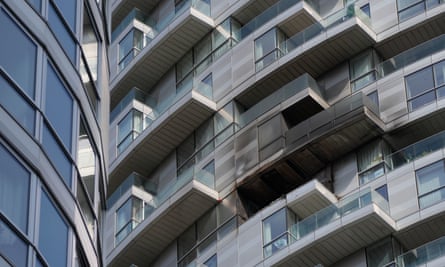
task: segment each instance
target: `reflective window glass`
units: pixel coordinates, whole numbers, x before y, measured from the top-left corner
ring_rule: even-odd
[[[1,261],[6,262],[6,260],[11,263],[12,266],[21,267],[27,267],[27,247],[26,243],[17,236],[1,219],[0,221],[0,266],[4,267],[3,266]],[[5,266],[10,266],[8,262]],[[6,257],[3,260],[2,257]]]
[[[27,101],[5,80],[3,76],[0,75],[0,105],[8,111],[21,125],[23,127],[27,130],[29,134],[33,135],[35,127],[35,111]]]
[[[76,16],[76,11],[77,1],[73,0],[54,0],[54,1],[61,12],[64,18],[69,25],[72,31],[75,32]]]
[[[83,121],[80,126],[78,144],[78,153],[77,164],[79,171],[80,175],[85,186],[90,199],[92,203],[94,202],[95,190],[95,183],[96,163],[96,159],[95,152],[92,145],[89,137],[87,133]]]
[[[26,0],[39,12],[41,12],[41,0]]]
[[[204,266],[207,267],[217,267],[217,256],[215,253],[213,256],[206,261],[204,262]]]
[[[97,35],[90,18],[90,15],[85,6],[85,8],[83,24],[82,49],[86,59],[88,67],[92,76],[93,81],[97,80],[98,56],[98,39]]]
[[[48,196],[46,192],[41,191],[40,214],[38,248],[50,266],[67,266],[67,261],[68,231],[68,227],[64,220]]]
[[[434,69],[435,85],[437,86],[441,86],[445,84],[445,61],[443,61],[434,65]]]
[[[420,208],[424,208],[435,204],[445,199],[445,169],[443,161],[439,161],[416,171],[419,199]]]
[[[409,98],[414,97],[427,91],[430,89],[434,88],[433,77],[432,68],[428,67],[406,77],[406,84],[408,96]]]
[[[25,92],[32,98],[34,98],[35,91],[36,69],[36,63],[37,47],[6,13],[3,9],[0,8],[0,36],[2,36],[2,42],[1,40],[2,49],[0,49],[0,65]]]
[[[267,218],[263,222],[263,238],[264,250],[263,248],[264,256],[266,257],[270,256],[277,251],[287,246],[288,242],[287,235],[286,236],[287,230],[286,209],[282,209]]]
[[[43,132],[42,143],[47,154],[50,160],[55,166],[57,170],[63,178],[68,187],[71,187],[72,167],[70,161],[66,155],[63,150],[57,142],[51,132],[44,123]]]
[[[28,212],[29,192],[30,176],[30,172],[25,169],[6,149],[5,147],[0,144],[0,210],[18,227],[25,233],[27,232]]]
[[[47,74],[46,92],[45,103],[45,114],[49,121],[56,131],[58,135],[62,140],[66,148],[71,151],[72,126],[73,122],[73,102],[72,98],[52,67],[48,63]]]
[[[48,13],[48,22],[57,39],[73,64],[76,65],[76,45],[75,41],[73,37],[69,31],[65,26],[55,10],[52,4],[49,2]]]

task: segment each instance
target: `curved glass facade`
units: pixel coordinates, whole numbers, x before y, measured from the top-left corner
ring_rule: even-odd
[[[109,120],[102,118],[106,113],[107,99],[101,89],[108,85],[108,73],[102,70],[106,65],[102,63],[105,57],[105,38],[103,9],[98,1],[87,0],[83,1],[42,0],[38,1],[7,1],[0,3],[0,33],[2,37],[0,53],[0,250],[0,266],[103,266],[100,249],[99,217],[103,210],[103,201],[106,170],[101,125]]]

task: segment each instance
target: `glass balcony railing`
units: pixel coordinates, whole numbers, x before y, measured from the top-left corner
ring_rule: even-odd
[[[398,267],[406,267],[429,266],[427,263],[445,256],[445,236],[435,240],[422,246],[407,252],[397,257],[396,262]]]
[[[273,242],[269,243],[264,249],[264,257],[268,257],[277,251],[290,245],[310,234],[312,234],[318,229],[344,217],[349,214],[372,204],[375,204],[385,212],[389,214],[389,203],[379,193],[369,190],[368,190],[355,194],[342,200],[337,204],[333,204],[321,210],[289,227],[288,231],[283,234]]]
[[[389,172],[391,171],[413,161],[430,154],[441,149],[445,148],[445,130],[439,133],[422,140],[404,148],[385,157],[386,166]]]
[[[419,60],[426,57],[438,52],[445,50],[445,34],[437,37],[414,47],[401,53],[396,56],[385,61],[381,63],[377,66],[377,70],[380,78],[382,78]]]
[[[211,100],[213,99],[213,89],[211,85],[205,82],[195,80],[191,80],[189,83],[185,84],[179,88],[177,88],[176,94],[173,94],[161,101],[156,97],[149,95],[142,91],[136,88],[132,89],[111,112],[110,119],[111,122],[129,106],[133,105],[134,101],[141,103],[146,107],[144,110],[143,117],[138,125],[141,129],[137,129],[137,133],[130,136],[131,140],[119,140],[119,148],[118,146],[119,153],[123,151],[148,127],[172,106],[185,96],[189,92],[194,91]],[[136,129],[125,127],[121,128],[130,131],[135,131]],[[119,132],[119,136],[128,136],[129,133],[123,133]],[[118,129],[121,127],[118,123]],[[133,110],[128,111],[133,113]],[[150,110],[150,112],[146,111]]]
[[[245,112],[240,115],[239,122],[239,127],[242,128],[256,119],[266,112],[284,101],[297,94],[303,90],[309,88],[313,90],[321,96],[324,97],[324,95],[318,86],[317,82],[308,74],[304,74],[291,82],[282,87],[278,90],[268,96],[257,103]]]
[[[194,180],[199,182],[209,188],[214,189],[215,185],[215,180],[214,173],[208,171],[204,169],[197,169],[196,166],[191,166],[190,168],[183,172],[174,180],[165,186],[160,190],[156,189],[156,185],[152,182],[135,173],[129,176],[110,197],[107,202],[109,208],[121,197],[129,190],[133,187],[138,188],[146,192],[152,197],[150,201],[144,201],[134,196],[129,197],[137,204],[137,216],[134,214],[128,214],[129,218],[139,217],[137,221],[129,219],[130,223],[116,229],[115,244],[119,244],[127,236],[141,223],[146,219],[158,208],[168,200],[172,196],[187,184]]]

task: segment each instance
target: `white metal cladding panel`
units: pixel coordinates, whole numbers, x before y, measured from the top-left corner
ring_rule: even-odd
[[[254,126],[244,131],[240,134],[236,136],[235,143],[235,157],[236,171],[235,175],[239,177],[240,176],[253,167],[259,162],[258,147],[257,128],[255,124]]]
[[[217,254],[218,266],[227,266],[234,267],[239,266],[238,261],[238,242],[236,238],[234,238],[222,246],[218,247]]]
[[[220,101],[223,97],[231,91],[232,81],[232,64],[231,66],[232,53],[233,52],[229,51],[215,62],[212,66],[213,72],[212,71],[213,85],[213,98],[216,102]]]
[[[333,267],[367,267],[366,258],[366,254],[365,249],[361,249],[361,250],[345,258],[332,266]]]
[[[346,62],[340,66],[336,67],[323,77],[319,84],[323,84],[325,89],[326,96],[326,100],[330,105],[342,99],[350,94],[351,90],[350,91],[349,70],[349,66]]]
[[[229,141],[224,143],[215,151],[215,165],[216,191],[219,192],[235,180],[235,161],[234,140]]]
[[[334,163],[333,168],[334,178],[333,176],[334,182],[334,192],[337,196],[341,197],[358,188],[357,165],[355,153],[351,153],[338,161]]]
[[[233,89],[239,85],[255,73],[254,54],[254,42],[253,35],[251,35],[242,41],[242,42],[232,49],[232,69],[233,85]]]
[[[371,16],[373,28],[376,33],[380,33],[389,28],[398,24],[398,20],[397,11],[396,1],[392,1],[370,0],[370,7],[372,14]]]
[[[259,262],[263,259],[262,246],[262,222],[260,216],[256,216],[249,220],[243,227],[239,229],[238,244],[238,248],[239,266],[253,266]]]
[[[224,12],[229,6],[229,1],[227,0],[211,0],[211,16],[212,18],[216,18]]]
[[[411,171],[398,176],[388,181],[388,193],[390,206],[391,216],[394,220],[398,220],[419,210],[417,194],[416,182],[415,173]]]
[[[396,77],[392,77],[383,83],[379,84],[379,89],[378,91],[380,103],[379,104],[380,114],[384,121],[388,122],[407,114],[407,110],[406,95],[404,81],[402,73],[398,72]]]

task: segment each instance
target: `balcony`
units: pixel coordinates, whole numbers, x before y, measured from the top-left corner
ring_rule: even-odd
[[[320,210],[337,203],[337,197],[317,180],[315,179],[299,187],[286,195],[287,205],[291,210],[301,218],[306,218]]]
[[[445,33],[445,28],[441,26],[445,24],[445,8],[444,1],[436,1],[422,0],[413,5],[401,12],[399,12],[399,23],[379,34],[379,42],[375,47],[375,48],[383,58],[389,58],[418,45],[421,43],[434,38]],[[409,17],[401,18],[400,14],[406,13]],[[419,8],[422,4],[424,8]]]
[[[379,116],[379,112],[377,106],[367,97],[359,93],[349,97],[322,111],[297,125],[286,132],[286,151],[287,159],[309,176],[313,176],[328,163],[336,159],[362,145],[380,135],[384,132],[384,125]]]
[[[313,24],[320,19],[317,12],[311,4],[304,0],[280,0],[270,6],[263,1],[253,1],[242,8],[239,8],[232,16],[244,25],[239,31],[239,36],[241,40],[243,39],[273,19],[283,14],[286,16],[288,10],[292,9],[290,17],[284,19],[283,28],[290,32],[298,32]]]
[[[212,88],[203,82],[194,81],[185,85],[173,95],[161,101],[136,89],[132,90],[115,109],[111,113],[111,117],[115,119],[111,124],[115,132],[119,132],[117,118],[122,122],[128,112],[132,112],[135,109],[143,113],[142,125],[142,129],[131,129],[130,133],[120,140],[111,138],[111,144],[118,149],[111,152],[110,159],[112,162],[110,168],[109,190],[113,191],[121,183],[123,178],[134,172],[142,173],[146,174],[151,172],[165,157],[202,123],[207,119],[215,112],[216,106],[212,99]],[[110,136],[116,138],[121,134],[114,133]]]
[[[154,259],[160,255],[165,248],[209,209],[218,202],[218,194],[214,190],[214,174],[203,169],[199,170],[193,166],[160,190],[147,190],[147,180],[142,187],[140,180],[129,177],[130,181],[124,184],[133,184],[124,194],[120,188],[116,191],[120,198],[114,197],[109,203],[114,203],[109,209],[109,213],[114,213],[124,206],[127,199],[136,198],[141,203],[136,210],[137,214],[132,214],[129,222],[120,229],[116,229],[115,246],[107,255],[105,261],[107,266],[129,266],[133,264],[139,266],[148,266]],[[148,181],[148,188],[153,189],[156,187]]]
[[[306,266],[311,267],[320,264],[324,266],[328,266],[358,250],[371,244],[395,231],[395,223],[389,215],[389,204],[384,198],[374,191],[365,191],[343,199],[338,204],[334,204],[327,207],[298,222],[290,227],[287,240],[280,239],[269,245],[278,248],[270,250],[274,253],[263,261],[265,266]]]
[[[284,34],[291,37],[279,45],[279,52],[275,58],[268,60],[268,63],[256,68],[255,82],[250,86],[259,91],[266,90],[279,87],[304,73],[308,73],[315,78],[355,55],[360,52],[376,43],[376,35],[373,31],[370,22],[369,17],[358,8],[353,5],[349,6],[334,13],[319,22],[308,27],[296,34],[292,31],[288,32],[286,27],[280,27]]]
[[[111,6],[112,14],[111,19],[112,17],[112,29],[114,29],[125,20],[130,12],[135,9],[139,10],[146,14],[148,14],[158,5],[161,0],[113,0]]]
[[[445,236],[435,240],[417,248],[409,251],[397,257],[396,262],[398,267],[410,267],[425,266],[432,267],[436,266],[438,267],[442,266],[445,261]]]
[[[117,38],[112,45],[110,51],[113,55],[109,57],[116,59],[111,65],[111,82],[110,86],[112,95],[111,106],[114,107],[117,103],[132,87],[145,88],[152,88],[156,83],[185,53],[191,49],[194,44],[200,40],[215,26],[213,20],[209,17],[210,13],[210,5],[203,0],[187,0],[178,10],[173,10],[170,14],[163,16],[163,19],[155,22],[149,17],[145,18],[142,22],[138,20],[142,16],[136,16],[129,13],[130,19],[124,19],[122,23],[124,24],[128,23],[133,24],[135,20],[144,29],[144,35],[139,44],[130,51],[134,51],[117,61],[117,56],[119,48],[119,42],[123,38],[122,34],[112,34]],[[118,26],[115,30],[126,29],[131,30],[134,26],[129,25],[127,26]],[[123,62],[117,62],[123,60]]]

